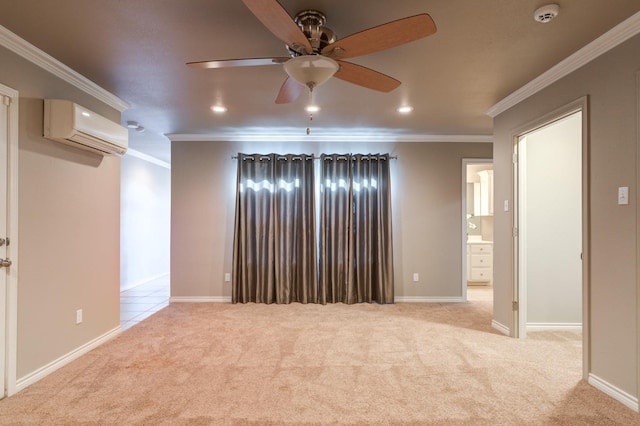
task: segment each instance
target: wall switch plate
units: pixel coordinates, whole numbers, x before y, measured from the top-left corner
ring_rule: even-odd
[[[618,190],[618,205],[627,205],[629,204],[628,187],[619,187]]]
[[[504,212],[508,212],[509,210],[509,200],[504,200],[503,206],[503,210]]]
[[[413,282],[419,282],[419,273],[413,273]]]
[[[82,309],[78,309],[76,312],[76,325],[79,324],[81,324],[83,320],[83,313]]]
[[[226,282],[230,282],[231,280],[231,274],[229,273],[225,273],[224,276],[224,281]]]

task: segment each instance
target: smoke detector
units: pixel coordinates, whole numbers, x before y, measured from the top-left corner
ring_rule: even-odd
[[[542,23],[547,23],[554,19],[558,15],[559,11],[559,6],[556,4],[551,4],[540,7],[534,13],[534,17],[535,21]]]

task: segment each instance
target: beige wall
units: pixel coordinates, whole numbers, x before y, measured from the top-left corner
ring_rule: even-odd
[[[119,113],[3,48],[0,48],[0,83],[20,91],[19,126],[19,259],[18,284],[17,381],[119,326],[119,254],[120,158],[100,156],[42,138],[43,98],[58,98],[69,99],[119,122]],[[84,323],[75,325],[76,309],[83,309]]]
[[[590,201],[587,207],[591,216],[588,226],[590,237],[590,298],[591,308],[588,314],[591,324],[590,373],[637,398],[638,392],[637,268],[636,235],[638,202],[636,198],[637,148],[636,74],[640,69],[640,35],[635,37],[535,95],[496,117],[494,124],[494,155],[496,204],[501,205],[503,200],[512,198],[511,156],[513,135],[516,129],[585,95],[589,97],[589,160]],[[499,209],[495,216],[495,259],[494,263],[495,317],[502,324],[512,326],[511,300],[513,296],[511,230],[512,223],[511,212],[506,213]],[[616,205],[618,186],[630,186],[630,204],[626,206]]]
[[[236,163],[230,158],[238,152],[320,153],[343,152],[389,152],[399,157],[391,163],[394,235],[395,297],[412,297],[437,299],[462,297],[462,210],[461,200],[462,158],[492,158],[492,145],[479,143],[437,143],[313,144],[246,144],[226,142],[172,142],[172,184],[171,291],[173,297],[214,298],[229,298],[231,294],[230,283],[223,283],[224,273],[231,271],[235,198]],[[412,282],[412,272],[420,273],[420,283]]]

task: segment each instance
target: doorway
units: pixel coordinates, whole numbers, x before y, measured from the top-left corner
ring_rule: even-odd
[[[584,206],[588,205],[587,118],[587,97],[580,99],[529,124],[514,136],[514,254],[514,318],[513,337],[525,338],[528,332],[538,331],[567,332],[577,333],[583,348],[583,376],[586,377],[589,362],[588,321],[588,211]]]
[[[463,241],[462,290],[463,300],[493,300],[493,211],[494,207],[493,194],[493,159],[463,159],[462,170],[463,193],[462,231]]]

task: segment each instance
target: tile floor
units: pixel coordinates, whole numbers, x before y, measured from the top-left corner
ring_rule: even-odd
[[[169,305],[170,288],[169,283],[169,277],[166,276],[135,287],[131,289],[121,292],[120,313],[121,328],[125,330],[143,320],[158,311]]]

